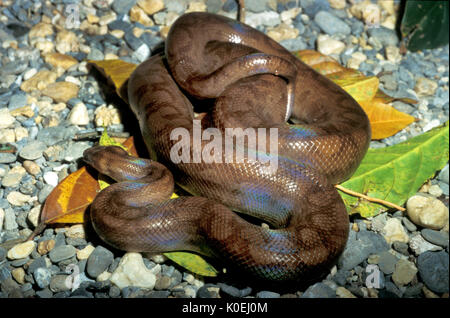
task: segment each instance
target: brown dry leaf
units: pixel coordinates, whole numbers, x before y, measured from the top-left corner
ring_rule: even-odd
[[[370,119],[372,130],[372,139],[382,139],[393,135],[403,128],[399,127],[405,127],[415,121],[415,118],[405,113],[399,111],[387,104],[380,98],[374,98],[373,100],[360,102],[360,104]]]

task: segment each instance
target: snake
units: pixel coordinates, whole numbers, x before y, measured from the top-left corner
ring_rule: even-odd
[[[120,250],[131,252],[153,252],[188,251],[221,260],[246,276],[273,282],[302,281],[320,276],[334,265],[345,248],[349,232],[349,217],[342,199],[334,185],[348,179],[357,168],[369,147],[371,130],[368,118],[357,102],[340,87],[302,62],[278,43],[260,31],[238,21],[219,15],[203,12],[192,12],[180,16],[172,25],[166,39],[164,50],[139,64],[128,79],[126,98],[137,119],[150,158],[136,158],[117,146],[95,146],[86,150],[83,157],[86,163],[117,181],[97,194],[90,208],[90,216],[94,229],[102,240]],[[171,198],[175,183],[188,194],[177,198]],[[224,154],[228,135],[236,154]],[[247,133],[238,147],[238,132]],[[198,131],[210,133],[199,138]],[[237,150],[244,152],[238,161]],[[249,141],[257,137],[258,145]]]

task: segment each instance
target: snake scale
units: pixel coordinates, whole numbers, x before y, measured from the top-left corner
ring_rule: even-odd
[[[137,67],[128,81],[128,101],[139,122],[151,159],[131,157],[118,147],[93,147],[84,152],[84,161],[118,181],[98,194],[91,206],[91,219],[95,230],[104,241],[121,250],[140,252],[161,252],[187,250],[219,258],[234,266],[242,273],[273,281],[299,281],[319,275],[332,265],[345,247],[348,235],[349,220],[342,200],[333,185],[351,176],[367,151],[371,136],[368,118],[355,100],[338,86],[300,61],[276,42],[259,31],[237,21],[214,14],[196,12],[182,15],[173,24],[166,40],[164,54],[154,55]],[[194,119],[199,120],[202,129],[215,127],[222,133],[228,128],[268,128],[257,132],[258,138],[269,137],[269,128],[277,128],[278,148],[276,173],[270,172],[267,164],[248,155],[259,150],[246,143],[246,154],[243,162],[226,162],[223,153],[212,151],[218,162],[172,162],[171,150],[179,140],[170,137],[172,130],[182,128],[189,132],[189,154],[192,159],[208,146],[209,140],[201,140],[197,148],[193,145]],[[179,186],[193,195],[171,199],[175,180]],[[192,105],[202,105],[209,112],[196,118]],[[252,222],[240,213],[259,218],[260,223]],[[261,227],[261,220],[270,225]],[[267,159],[274,155],[266,151]]]

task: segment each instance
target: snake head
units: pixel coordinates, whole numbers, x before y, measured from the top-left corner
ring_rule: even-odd
[[[118,158],[129,155],[125,150],[117,146],[96,146],[86,149],[83,153],[83,160],[88,164],[100,172],[109,175],[108,171],[110,170],[112,166],[111,163]]]

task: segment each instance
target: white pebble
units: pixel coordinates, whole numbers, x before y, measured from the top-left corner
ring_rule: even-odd
[[[409,237],[400,220],[396,218],[391,218],[387,220],[386,224],[383,229],[384,235],[385,240],[386,239],[387,243],[392,243],[396,241],[407,243],[409,241]]]
[[[56,172],[50,171],[48,171],[44,173],[43,177],[45,182],[50,185],[54,187],[56,187],[58,184],[58,176]]]
[[[39,222],[39,219],[41,206],[39,205],[31,209],[27,216],[28,220],[32,223],[34,227],[38,227],[37,226]]]
[[[73,125],[87,125],[89,122],[89,115],[87,109],[87,108],[84,103],[77,103],[70,112],[68,116],[68,121]]]
[[[156,275],[161,271],[161,266],[158,264],[154,267],[152,269],[148,269],[145,265],[142,258],[141,254],[137,253],[126,253],[122,258],[117,268],[111,276],[110,281],[121,289],[128,286],[134,286],[144,288],[153,289],[155,285],[156,281]]]
[[[334,54],[339,54],[345,49],[345,45],[343,42],[336,40],[332,38],[328,35],[322,35],[324,34],[318,36],[317,43],[318,51],[323,54],[327,55]]]
[[[429,188],[428,193],[430,194],[434,196],[434,197],[438,197],[442,195],[443,193],[442,189],[438,186],[440,185],[433,185]]]
[[[14,123],[15,119],[10,113],[9,109],[7,108],[4,108],[0,109],[0,129],[8,128],[9,127]]]
[[[24,73],[23,78],[25,80],[27,80],[34,76],[37,73],[37,69],[33,68],[30,69]]]
[[[442,229],[447,223],[449,219],[449,210],[441,201],[430,195],[419,193],[410,198],[407,202],[406,207],[408,216],[412,222],[420,226],[436,230]]]
[[[22,206],[26,204],[27,203],[31,203],[32,199],[35,198],[28,195],[23,194],[17,191],[11,191],[7,196],[7,201],[11,204],[15,206]]]

